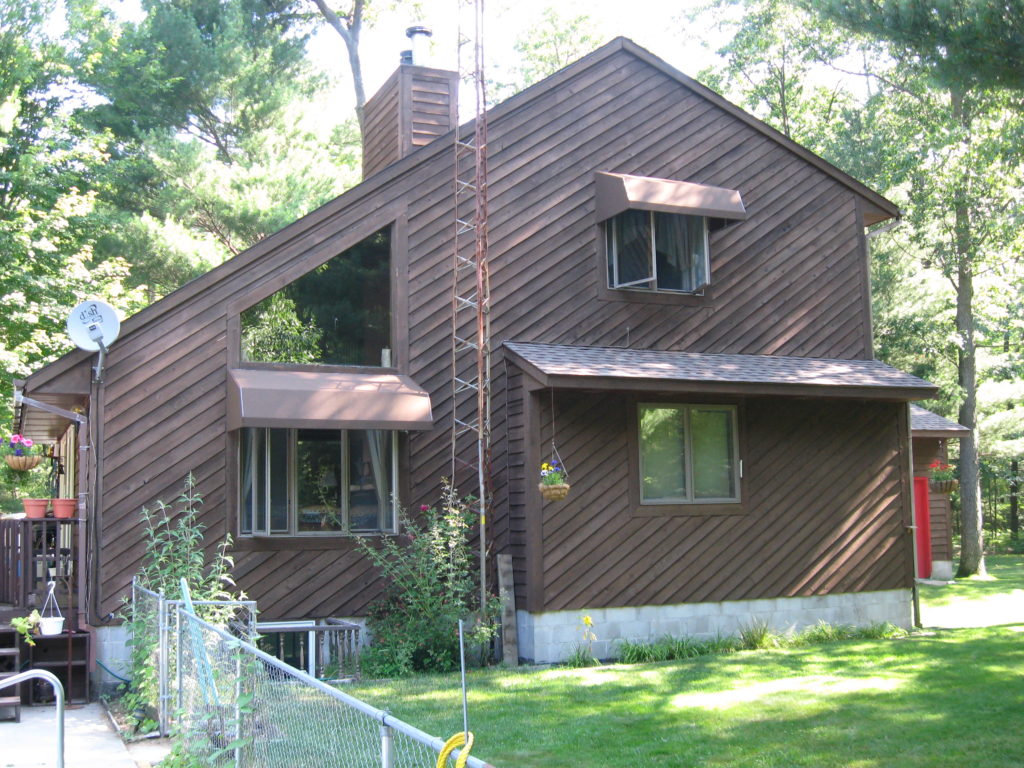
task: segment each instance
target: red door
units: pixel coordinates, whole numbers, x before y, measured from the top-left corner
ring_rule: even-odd
[[[916,533],[917,561],[917,574],[919,578],[929,578],[932,570],[932,558],[929,495],[929,479],[925,477],[914,477],[914,502]]]

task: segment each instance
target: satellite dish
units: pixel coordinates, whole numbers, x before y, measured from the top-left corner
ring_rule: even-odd
[[[116,340],[120,331],[120,322],[113,307],[103,301],[92,300],[80,303],[69,314],[66,325],[68,333],[73,343],[81,349],[88,351],[104,350]]]

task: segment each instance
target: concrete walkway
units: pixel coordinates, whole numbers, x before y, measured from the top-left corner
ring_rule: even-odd
[[[130,753],[114,729],[102,705],[97,702],[86,705],[77,705],[65,711],[65,742],[64,765],[68,768],[134,768],[158,760],[166,749],[156,754],[144,754],[144,747],[138,754]],[[21,708],[21,722],[0,721],[0,768],[54,768],[57,764],[56,733],[56,709],[52,706]]]

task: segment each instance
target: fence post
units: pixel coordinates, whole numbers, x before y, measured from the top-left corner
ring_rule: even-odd
[[[176,664],[176,712],[181,712],[183,705],[182,674],[182,648],[181,613],[180,608],[176,602],[174,611],[175,619],[175,642]]]
[[[393,734],[392,730],[389,726],[382,724],[380,729],[381,733],[381,752],[382,768],[394,768],[394,751]]]
[[[158,633],[159,654],[158,665],[159,687],[159,711],[158,715],[160,735],[166,737],[169,731],[169,704],[168,655],[169,651],[168,636],[167,605],[163,594],[161,593],[158,600]]]
[[[241,723],[242,713],[240,704],[242,692],[242,649],[240,645],[236,648],[235,659],[235,664],[234,717],[234,731],[233,738],[237,746],[240,742],[242,731]],[[235,768],[241,768],[242,764],[242,747],[239,745],[234,748]]]

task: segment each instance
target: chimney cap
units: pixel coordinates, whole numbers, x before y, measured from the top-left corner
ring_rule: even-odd
[[[428,27],[421,25],[414,25],[416,26],[411,26],[406,29],[406,34],[410,39],[417,35],[423,35],[427,37],[432,37],[432,30]]]

